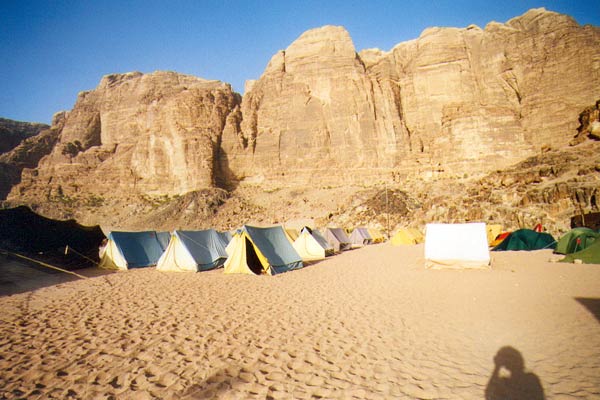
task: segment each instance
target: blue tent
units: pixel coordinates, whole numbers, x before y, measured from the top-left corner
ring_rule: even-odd
[[[108,242],[105,248],[101,252],[101,260],[99,266],[102,268],[127,270],[125,269],[146,267],[155,265],[163,252],[162,246],[155,231],[133,232],[127,232],[113,231],[108,236]]]
[[[167,248],[170,241],[171,236],[170,232],[157,232],[157,237],[160,243],[163,250],[163,252]]]
[[[333,246],[335,252],[337,252],[350,249],[352,245],[351,241],[346,234],[341,228],[327,228],[325,232],[325,237],[330,245]]]
[[[227,243],[221,234],[213,229],[207,229],[209,230],[189,231],[178,230],[174,231],[168,247],[157,263],[157,269],[165,271],[204,271],[214,269],[222,266],[227,258],[227,254],[226,249]]]

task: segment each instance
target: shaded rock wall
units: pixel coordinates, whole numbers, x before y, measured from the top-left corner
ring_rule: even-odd
[[[0,118],[0,154],[8,152],[16,147],[25,139],[36,135],[43,130],[49,128],[49,126],[45,124],[25,122],[16,121],[4,118]]]

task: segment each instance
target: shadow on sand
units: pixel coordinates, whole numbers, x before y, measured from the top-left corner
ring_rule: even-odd
[[[76,276],[50,269],[12,257],[0,254],[0,296],[4,296],[26,292],[71,281],[78,280]],[[113,272],[96,268],[85,268],[77,270],[78,274],[88,277],[92,277],[114,273]]]
[[[575,298],[575,300],[585,307],[594,315],[596,319],[600,322],[600,299],[596,298]]]
[[[485,391],[485,400],[502,400],[506,399],[515,400],[541,400],[545,399],[543,388],[539,379],[534,373],[525,371],[525,365],[524,360],[520,352],[511,346],[506,346],[499,349],[494,358],[494,362],[495,366]]]

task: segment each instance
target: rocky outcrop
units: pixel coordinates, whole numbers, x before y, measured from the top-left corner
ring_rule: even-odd
[[[595,105],[587,108],[579,115],[579,126],[577,129],[577,133],[570,143],[572,146],[583,142],[588,138],[594,140],[600,140],[600,100],[598,100]]]
[[[7,199],[50,208],[58,208],[68,215],[88,215],[100,207],[143,205],[153,202],[143,200],[157,197],[170,198],[214,186],[216,172],[214,163],[219,151],[222,132],[225,128],[228,116],[241,100],[232,90],[230,85],[171,72],[156,72],[151,74],[132,73],[105,76],[94,91],[80,93],[73,110],[69,112],[59,130],[58,141],[51,153],[42,159],[37,168],[24,170],[21,183],[12,190]]]
[[[350,227],[364,225],[376,225],[385,229],[389,225],[393,232],[397,226],[414,226],[422,229],[429,222],[456,223],[478,221],[502,224],[505,229],[532,228],[539,222],[549,231],[557,235],[570,229],[570,218],[575,215],[600,211],[600,175],[599,142],[589,141],[578,146],[559,149],[548,149],[507,168],[492,172],[481,178],[467,179],[451,178],[435,180],[424,186],[422,181],[409,181],[401,185],[390,185],[387,191],[380,187],[358,191],[344,209],[330,221],[322,219],[318,222]]]
[[[261,78],[249,85],[242,104],[241,134],[224,136],[223,145],[229,166],[240,178],[255,182],[263,180],[296,181],[368,182],[377,179],[388,179],[394,174],[404,177],[417,174],[423,177],[485,173],[511,164],[537,152],[544,145],[562,146],[568,143],[575,127],[572,116],[597,98],[600,88],[600,29],[592,26],[581,27],[570,17],[537,8],[504,24],[492,22],[483,29],[473,25],[465,28],[433,28],[425,30],[418,39],[401,43],[388,52],[373,49],[356,52],[345,28],[328,26],[305,32],[285,50],[274,55]]]
[[[9,151],[18,146],[23,140],[36,135],[42,131],[49,128],[49,126],[45,124],[15,121],[10,119],[0,118],[0,155]]]
[[[4,200],[12,188],[21,181],[22,171],[27,168],[31,169],[36,168],[40,160],[45,156],[50,154],[57,142],[59,133],[63,126],[65,113],[61,111],[54,116],[52,125],[49,129],[45,129],[34,135],[23,140],[15,148],[8,152],[0,155],[0,200]]]

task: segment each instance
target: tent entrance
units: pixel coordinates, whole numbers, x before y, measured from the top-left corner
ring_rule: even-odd
[[[252,243],[246,236],[245,238],[246,258],[246,262],[251,271],[259,276],[262,272],[263,268],[257,253],[256,252]]]

